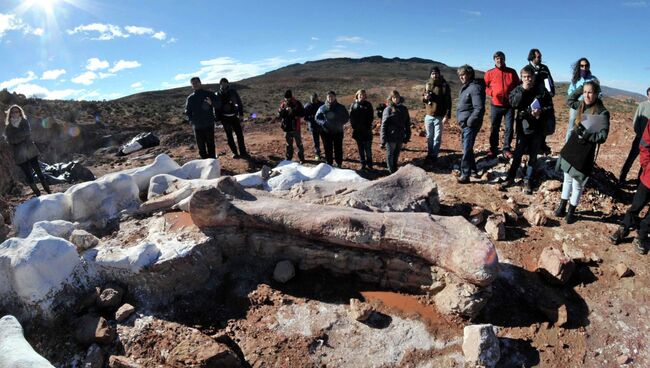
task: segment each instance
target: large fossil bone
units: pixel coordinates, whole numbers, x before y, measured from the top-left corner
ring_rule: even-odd
[[[201,189],[194,193],[190,201],[190,214],[195,224],[201,228],[232,226],[250,229],[260,228],[295,235],[325,243],[343,246],[390,252],[398,252],[416,256],[450,271],[465,281],[481,286],[489,285],[497,274],[498,260],[495,247],[486,236],[462,217],[445,217],[419,213],[374,213],[350,208],[309,204],[272,197],[255,191],[247,192],[231,178],[223,177],[214,188]]]
[[[0,319],[0,368],[54,368],[51,364],[34,350],[24,337],[22,327],[16,318],[10,315],[6,315]]]

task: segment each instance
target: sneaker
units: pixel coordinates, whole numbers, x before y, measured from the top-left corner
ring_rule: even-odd
[[[640,239],[639,238],[635,238],[633,242],[634,247],[636,252],[642,255],[646,255],[647,254],[649,249],[648,242]]]
[[[504,150],[503,153],[503,157],[508,160],[512,158],[513,156],[512,152],[509,150]]]
[[[462,175],[457,179],[457,183],[461,184],[465,184],[470,183],[470,179],[469,176],[463,175]]]
[[[623,240],[623,239],[629,235],[629,230],[624,226],[619,226],[615,232],[609,236],[609,238],[610,242],[614,245],[616,245],[620,244]]]

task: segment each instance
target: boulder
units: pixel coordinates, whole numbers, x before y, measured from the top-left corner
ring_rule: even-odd
[[[273,274],[273,278],[277,281],[281,283],[285,283],[292,279],[295,275],[295,268],[292,262],[288,260],[284,260],[277,263],[274,270]]]
[[[490,324],[481,324],[479,325],[472,325],[464,327],[462,350],[465,358],[465,361],[472,366],[477,366],[491,368],[496,366],[501,356],[499,341],[495,331],[495,327]]]
[[[27,367],[32,368],[55,368],[48,361],[36,352],[24,337],[23,330],[21,325],[16,318],[10,315],[6,315],[0,319],[0,367],[13,368]]]
[[[537,271],[543,274],[549,280],[554,283],[563,284],[567,282],[573,273],[575,266],[572,260],[563,254],[560,250],[553,247],[547,247],[543,249],[538,261]]]

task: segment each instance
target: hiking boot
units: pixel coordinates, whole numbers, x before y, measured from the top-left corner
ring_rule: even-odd
[[[511,159],[513,156],[512,152],[509,150],[504,150],[503,153],[503,157],[507,160]]]
[[[647,240],[642,240],[637,237],[633,240],[633,244],[636,252],[642,255],[646,255],[648,252],[649,248],[650,248]]]
[[[251,158],[250,154],[249,154],[246,152],[245,152],[241,154],[240,157],[246,159],[247,159]]]
[[[568,201],[569,200],[561,199],[559,204],[557,208],[555,209],[554,214],[557,217],[564,217],[566,214],[566,209]]]
[[[470,183],[470,179],[469,176],[465,175],[461,175],[457,180],[457,183],[461,184],[465,184]]]
[[[529,179],[524,179],[523,184],[523,192],[528,195],[531,195],[533,191],[532,189],[532,185]]]
[[[502,191],[506,191],[507,189],[508,188],[514,185],[515,183],[514,179],[505,179],[507,180],[500,184],[499,189]]]
[[[567,224],[571,224],[575,222],[576,222],[577,218],[576,219],[575,212],[576,206],[569,204],[566,216],[565,217],[565,221]]]
[[[624,226],[619,226],[615,232],[608,237],[613,245],[617,245],[621,243],[625,237],[629,236],[629,230]]]

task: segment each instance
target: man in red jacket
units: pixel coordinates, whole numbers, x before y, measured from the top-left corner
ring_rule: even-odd
[[[512,158],[511,148],[511,144],[513,137],[513,121],[514,123],[513,109],[509,102],[509,94],[518,85],[520,81],[516,71],[506,66],[506,59],[505,54],[501,51],[496,51],[493,56],[495,64],[495,68],[491,69],[486,72],[484,77],[486,85],[486,95],[491,98],[490,117],[491,121],[490,148],[487,157],[492,158],[498,155],[499,135],[502,118],[505,118],[505,130],[503,146],[503,154],[506,159]]]
[[[639,145],[640,155],[640,164],[642,171],[639,184],[631,205],[626,212],[622,225],[609,237],[613,244],[619,244],[629,233],[630,228],[637,222],[639,214],[642,210],[650,201],[650,123],[645,128]],[[636,251],[641,254],[646,254],[650,248],[650,243],[647,238],[650,227],[650,217],[647,213],[641,221],[640,220],[637,236],[633,241]]]

